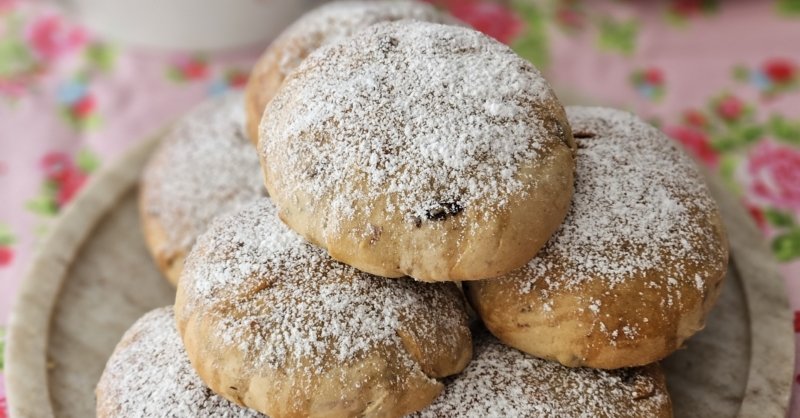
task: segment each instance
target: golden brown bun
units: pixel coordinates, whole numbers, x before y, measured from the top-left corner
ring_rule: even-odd
[[[410,276],[422,281],[478,280],[503,275],[526,264],[559,226],[568,209],[573,186],[573,141],[563,108],[537,69],[505,46],[471,29],[421,22],[378,23],[343,42],[318,49],[289,77],[266,111],[261,127],[260,153],[266,184],[285,222],[306,239],[328,250],[331,257],[372,274],[387,277]]]
[[[464,302],[455,285],[448,283],[430,285],[408,280],[387,280],[365,274],[329,258],[323,251],[310,245],[280,222],[271,201],[265,199],[235,214],[218,219],[199,240],[187,259],[176,297],[176,320],[188,354],[199,375],[211,389],[225,397],[275,418],[309,416],[400,416],[426,407],[444,387],[437,379],[460,372],[470,360],[472,348]]]
[[[394,0],[392,1],[339,1],[328,3],[306,14],[281,34],[267,49],[252,70],[245,92],[245,104],[247,115],[247,134],[255,146],[258,141],[258,129],[265,108],[289,73],[297,67],[311,52],[324,45],[337,42],[368,26],[380,22],[410,19],[444,23],[456,22],[450,17],[439,11],[431,5],[411,0]]]
[[[667,391],[664,375],[658,363],[640,368],[621,369],[610,371],[582,368],[567,368],[557,363],[536,358],[504,345],[482,329],[475,333],[475,349],[474,358],[462,374],[446,379],[445,389],[432,405],[411,417],[418,418],[459,417],[518,417],[539,418],[562,417],[630,417],[655,418],[672,416],[671,400]]]
[[[165,307],[147,313],[132,326],[124,335],[111,356],[96,388],[97,409],[96,416],[100,418],[170,417],[215,418],[267,418],[258,412],[241,407],[217,395],[205,386],[192,368],[176,329],[172,307]]]
[[[575,197],[567,219],[545,248],[526,266],[500,279],[465,284],[470,301],[489,330],[505,343],[535,356],[558,361],[567,366],[584,366],[607,369],[649,364],[665,357],[681,346],[685,340],[703,327],[705,318],[716,300],[726,271],[728,255],[726,235],[716,206],[694,164],[660,132],[629,113],[610,109],[573,107],[567,109],[578,146]]]
[[[176,286],[186,256],[195,240],[215,217],[267,195],[260,180],[258,159],[244,135],[244,116],[241,93],[230,93],[224,96],[207,101],[188,113],[170,129],[144,169],[141,184],[139,208],[147,246],[161,271],[172,284]]]

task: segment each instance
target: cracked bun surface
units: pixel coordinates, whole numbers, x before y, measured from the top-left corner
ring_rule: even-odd
[[[672,418],[671,402],[666,386],[664,375],[658,363],[640,368],[632,368],[609,371],[583,368],[569,368],[553,362],[536,358],[504,345],[483,329],[475,333],[475,349],[474,358],[463,373],[445,380],[446,386],[444,391],[430,407],[410,417],[415,418],[464,417],[523,417],[538,418],[561,417],[659,417]]]
[[[552,235],[566,215],[573,190],[574,143],[564,110],[540,72],[508,47],[469,28],[422,22],[402,21],[374,25],[341,42],[317,49],[289,76],[263,116],[259,147],[265,182],[284,222],[311,242],[326,249],[333,258],[370,273],[386,277],[410,276],[420,281],[452,281],[486,279],[507,274],[528,262]]]
[[[244,114],[241,93],[229,93],[221,97],[212,99],[195,108],[174,124],[165,136],[145,168],[142,176],[139,206],[147,246],[158,266],[170,283],[176,285],[186,257],[195,241],[215,217],[236,209],[247,203],[266,196],[266,191],[261,181],[258,158],[244,135]]]
[[[175,311],[177,324],[191,362],[204,382],[221,396],[276,418],[302,416],[399,416],[425,408],[444,388],[437,379],[461,372],[471,358],[472,346],[464,300],[454,283],[425,284],[408,279],[388,280],[370,275],[331,259],[324,251],[307,243],[278,219],[275,208],[267,198],[231,215],[218,219],[198,241],[187,260],[178,288]]]
[[[452,17],[439,11],[432,5],[412,0],[366,1],[338,1],[325,4],[307,13],[282,33],[267,49],[255,65],[252,71],[245,90],[245,104],[247,115],[247,133],[253,144],[257,144],[259,125],[266,106],[274,96],[287,76],[312,52],[321,46],[337,42],[375,23],[408,19],[444,23],[457,23]]]
[[[97,418],[171,417],[214,418],[267,418],[258,412],[242,407],[219,396],[207,388],[191,366],[175,326],[172,306],[154,310],[144,315],[125,333],[108,362],[96,389]]]
[[[569,107],[567,111],[578,146],[575,196],[567,219],[541,252],[524,267],[500,279],[465,284],[468,298],[488,329],[504,343],[535,356],[558,361],[568,366],[583,366],[608,369],[649,364],[665,357],[680,347],[686,339],[703,328],[706,316],[716,301],[726,272],[728,256],[727,238],[718,209],[694,163],[661,132],[630,113],[612,109],[589,107]]]

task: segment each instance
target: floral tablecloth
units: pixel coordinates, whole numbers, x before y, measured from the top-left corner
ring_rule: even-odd
[[[778,0],[727,2],[708,0],[675,0],[662,2],[518,0],[496,3],[480,0],[439,0],[434,2],[481,30],[509,44],[540,67],[564,95],[583,97],[595,102],[630,109],[654,123],[687,148],[692,155],[722,177],[762,229],[782,270],[800,333],[800,49],[800,0]],[[262,48],[221,54],[168,53],[133,49],[104,42],[48,4],[32,1],[0,0],[0,418],[6,418],[3,382],[3,329],[15,294],[32,253],[55,218],[97,167],[110,162],[133,144],[158,129],[204,97],[243,86],[250,66]],[[800,417],[800,402],[796,401],[792,411]]]

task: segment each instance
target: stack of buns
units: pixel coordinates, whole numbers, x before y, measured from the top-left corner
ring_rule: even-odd
[[[244,94],[232,93],[200,105],[172,128],[144,171],[140,207],[147,243],[158,265],[177,290],[175,305],[148,313],[123,336],[97,386],[97,415],[103,417],[350,417],[544,417],[555,416],[668,417],[673,413],[659,362],[701,328],[718,295],[727,264],[727,243],[719,213],[696,167],[662,133],[629,113],[605,108],[569,107],[565,110],[539,70],[504,45],[462,25],[427,4],[410,1],[333,2],[308,13],[273,42],[254,69]]]

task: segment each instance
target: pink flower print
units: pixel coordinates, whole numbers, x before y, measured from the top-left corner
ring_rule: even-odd
[[[27,28],[25,37],[30,45],[32,51],[41,59],[47,61],[51,61],[74,51],[86,43],[88,37],[82,28],[68,26],[60,16],[54,15],[44,15],[31,22]]]
[[[13,250],[9,247],[0,245],[0,268],[5,267],[11,264],[13,260],[14,254]]]
[[[648,83],[652,85],[657,86],[663,85],[664,81],[664,77],[663,73],[660,69],[652,67],[648,69],[644,72],[644,80]]]
[[[41,165],[47,179],[59,183],[63,182],[67,177],[69,171],[74,169],[71,157],[64,153],[60,152],[51,152],[42,157]]]
[[[14,9],[17,5],[18,1],[16,0],[0,0],[0,13],[8,11]]]
[[[96,97],[83,80],[73,80],[64,83],[58,86],[56,99],[60,105],[60,110],[63,117],[70,125],[79,130],[87,130],[95,128],[102,122],[97,107],[97,101]]]
[[[765,63],[762,69],[763,73],[767,76],[767,78],[775,84],[786,84],[791,82],[794,80],[796,72],[796,67],[791,61],[781,58],[777,58],[769,60]]]
[[[228,72],[226,79],[227,78],[228,83],[231,87],[239,89],[244,87],[248,80],[248,76],[247,72],[235,70]]]
[[[682,126],[673,126],[665,129],[665,132],[671,137],[683,145],[686,150],[696,158],[705,164],[715,168],[718,163],[719,157],[717,151],[713,148],[707,135],[703,132],[695,128]]]
[[[73,199],[76,194],[80,190],[87,179],[87,175],[76,169],[69,171],[65,179],[59,184],[59,188],[56,197],[56,202],[59,207],[62,208]]]
[[[479,0],[447,0],[442,3],[450,12],[453,16],[470,25],[474,28],[504,43],[509,44],[513,42],[521,33],[524,27],[522,20],[511,10],[504,6],[495,2]]]
[[[209,94],[214,95],[223,94],[231,89],[243,89],[247,83],[249,75],[248,72],[238,69],[230,69],[224,73],[222,77],[210,84],[209,89]]]
[[[661,99],[665,93],[665,77],[661,69],[654,67],[650,67],[645,69],[634,71],[629,78],[633,86],[642,97],[650,100],[657,101]]]
[[[9,228],[5,224],[0,224],[0,268],[8,266],[11,264],[14,258],[14,252],[11,248],[15,240]],[[2,329],[0,329],[0,350],[2,350]],[[0,352],[0,370],[2,370],[2,352]],[[2,387],[0,384],[0,396],[2,396]]]
[[[192,57],[181,57],[168,68],[167,74],[169,78],[175,81],[193,81],[205,79],[209,74],[209,66],[205,58],[201,56],[196,56]]]
[[[683,17],[689,17],[693,15],[698,14],[702,9],[700,0],[674,0],[672,3],[670,8],[672,12]]]
[[[4,79],[0,78],[0,96],[7,96],[12,98],[16,98],[21,96],[25,93],[26,89],[25,83],[18,80],[12,80]]]
[[[96,101],[93,95],[87,94],[76,102],[72,104],[71,110],[76,119],[82,120],[90,117],[94,111],[96,107]]]
[[[715,110],[720,117],[725,120],[731,122],[738,120],[744,112],[745,108],[744,103],[738,98],[732,95],[728,95],[723,97],[717,102]]]
[[[562,5],[557,10],[555,14],[556,22],[568,31],[576,31],[582,29],[586,26],[586,16],[581,11],[574,7],[569,5]]]
[[[764,62],[760,67],[751,69],[743,66],[739,66],[735,67],[733,72],[734,78],[739,81],[749,83],[762,92],[764,99],[769,99],[781,93],[789,92],[800,86],[800,77],[798,77],[798,65],[790,59],[779,57],[774,57]]]
[[[74,163],[72,158],[66,154],[58,152],[52,152],[45,155],[42,160],[42,167],[48,180],[54,183],[56,188],[55,202],[59,208],[64,207],[76,194],[87,179],[87,175],[83,172]]]
[[[749,191],[753,196],[779,208],[800,211],[800,151],[794,148],[777,144],[770,141],[762,141],[750,153],[746,168],[750,178]]]
[[[669,7],[669,13],[676,18],[681,19],[687,19],[700,14],[709,14],[718,9],[719,4],[719,0],[672,0],[672,1]]]
[[[704,128],[708,126],[708,121],[705,115],[701,112],[697,110],[692,109],[685,112],[683,116],[683,121],[688,125],[697,128]]]
[[[763,231],[765,231],[767,227],[767,221],[766,216],[764,211],[761,207],[751,204],[746,201],[742,201],[743,204],[753,220],[759,228]]]

